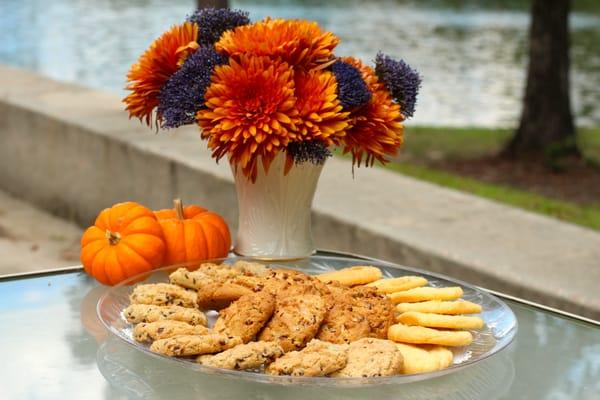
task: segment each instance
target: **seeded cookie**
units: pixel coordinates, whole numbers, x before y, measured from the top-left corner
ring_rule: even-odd
[[[262,281],[264,289],[276,294],[278,299],[294,296],[307,294],[314,295],[318,295],[324,297],[329,309],[333,304],[329,304],[330,291],[327,285],[313,277],[298,271],[282,269],[273,269],[264,277]]]
[[[157,283],[155,284],[145,284],[136,286],[130,296],[130,300],[132,304],[142,304],[157,305],[161,306],[166,305],[174,305],[186,307],[195,307],[196,305],[197,296],[195,292],[189,291],[177,285],[162,283]]]
[[[133,334],[134,339],[139,342],[147,342],[171,337],[179,335],[200,335],[207,334],[209,330],[207,327],[200,325],[191,325],[185,322],[170,320],[159,320],[159,321],[147,323],[139,323],[134,327]]]
[[[230,337],[224,334],[219,334],[214,333],[202,335],[180,335],[164,339],[155,340],[150,347],[151,351],[169,356],[192,356],[217,353],[231,348],[242,343],[241,339],[236,337]]]
[[[318,295],[299,295],[277,299],[276,308],[274,314],[259,336],[259,340],[268,341],[277,341],[286,352],[292,350],[300,349],[315,336],[323,320],[327,310],[324,299]]]
[[[275,296],[266,290],[261,292],[253,293],[242,296],[228,307],[220,311],[219,316],[214,326],[214,331],[218,333],[224,333],[233,336],[240,337],[245,344],[254,338],[254,337],[271,317],[275,309]]]
[[[387,340],[372,338],[364,338],[350,344],[348,348],[347,361],[345,367],[334,373],[330,376],[339,377],[363,377],[390,376],[402,373],[403,361],[402,354],[394,342]]]
[[[346,365],[347,357],[347,345],[338,345],[314,339],[302,350],[289,352],[277,359],[266,368],[267,374],[276,375],[309,376],[325,376],[341,369]]]
[[[283,350],[276,342],[269,342],[259,341],[238,345],[230,349],[215,355],[202,355],[198,357],[196,361],[201,364],[219,368],[240,370],[257,368],[270,363],[284,354]]]
[[[353,310],[356,314],[365,316],[369,324],[370,332],[368,336],[383,339],[387,338],[387,333],[389,328],[395,321],[395,317],[394,306],[387,296],[378,293],[377,288],[363,286],[349,289],[348,293],[352,299]]]
[[[159,306],[144,304],[132,304],[123,311],[124,316],[129,323],[154,322],[161,320],[170,320],[186,322],[191,325],[207,325],[207,319],[205,314],[199,310],[180,306]]]
[[[349,295],[348,290],[344,288],[335,288],[332,295],[333,305],[328,311],[318,332],[316,337],[321,340],[339,344],[344,343],[348,343],[371,335],[371,328],[369,322],[365,313],[356,312],[353,302],[353,297]]]

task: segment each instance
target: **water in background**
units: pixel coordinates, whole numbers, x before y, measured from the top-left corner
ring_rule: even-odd
[[[247,9],[255,20],[266,16],[313,19],[343,39],[336,52],[340,55],[355,55],[367,61],[372,60],[378,48],[395,57],[403,58],[423,74],[424,83],[413,123],[423,125],[485,126],[505,126],[515,124],[520,112],[526,64],[526,44],[529,16],[525,1],[512,1],[510,9],[471,6],[458,8],[454,0],[418,2],[382,0],[374,1],[345,0],[313,1],[243,1],[231,1],[232,6]],[[57,79],[123,93],[124,78],[128,68],[155,37],[171,25],[180,22],[193,8],[195,0],[1,0],[0,5],[0,62],[32,70]],[[573,104],[579,125],[592,126],[600,125],[600,39],[600,12],[595,11],[590,14],[575,12],[571,15],[572,47],[572,82]]]

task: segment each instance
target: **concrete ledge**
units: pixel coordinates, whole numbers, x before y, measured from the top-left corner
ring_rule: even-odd
[[[353,180],[349,162],[333,158],[324,169],[315,201],[313,229],[318,246],[360,253],[453,276],[483,286],[600,320],[600,296],[596,290],[600,274],[600,233],[378,169],[358,169]],[[137,200],[153,208],[168,207],[174,196],[205,205],[221,213],[235,230],[237,207],[232,177],[227,164],[215,164],[195,128],[190,127],[165,134],[155,134],[135,121],[129,121],[117,96],[51,80],[28,73],[0,66],[0,188],[81,225],[89,224],[100,209],[122,200]]]

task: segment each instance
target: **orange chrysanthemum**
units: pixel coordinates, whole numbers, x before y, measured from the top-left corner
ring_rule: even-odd
[[[286,147],[289,141],[294,139],[298,117],[294,92],[294,71],[287,63],[267,57],[247,56],[241,55],[238,60],[231,59],[229,64],[216,67],[213,76],[212,83],[208,88],[205,95],[207,108],[197,112],[197,121],[203,130],[202,137],[210,139],[208,145],[217,161],[227,153],[233,165],[241,167],[245,175],[255,181],[257,174],[258,158],[262,159],[266,171],[277,152]]]
[[[137,63],[133,64],[128,73],[127,78],[130,83],[126,88],[132,92],[123,101],[127,105],[126,109],[131,116],[144,120],[150,126],[152,113],[158,103],[158,95],[163,85],[178,69],[188,55],[199,47],[197,42],[198,32],[198,27],[195,23],[187,22],[181,25],[174,26],[154,41],[148,49],[142,54]]]
[[[402,122],[404,118],[400,111],[400,106],[393,101],[389,92],[378,79],[373,69],[353,57],[346,57],[342,59],[360,70],[364,79],[373,95],[369,103],[350,114],[350,120],[351,128],[347,130],[343,139],[344,153],[351,152],[354,161],[359,167],[364,157],[366,166],[372,166],[376,160],[386,163],[385,156],[394,156],[403,142],[403,127]]]
[[[343,136],[348,125],[348,112],[342,112],[342,107],[337,97],[337,82],[332,72],[312,70],[308,72],[297,72],[295,76],[296,94],[297,99],[296,106],[299,112],[300,121],[298,125],[298,141],[318,140],[329,146],[335,142],[331,139],[336,139]]]
[[[339,42],[338,38],[330,32],[323,32],[317,23],[303,20],[268,19],[249,25],[241,26],[229,31],[225,32],[215,46],[217,50],[231,56],[246,54],[261,56],[279,57],[293,66],[301,66],[309,69],[332,59],[332,51]]]

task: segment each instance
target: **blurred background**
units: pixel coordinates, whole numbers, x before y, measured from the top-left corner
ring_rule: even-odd
[[[396,58],[402,58],[421,73],[423,82],[415,116],[406,125],[406,146],[396,160],[385,167],[400,173],[546,215],[595,230],[600,230],[600,14],[600,3],[596,0],[576,0],[571,3],[559,0],[378,0],[374,1],[344,0],[315,1],[307,0],[229,1],[230,7],[248,10],[253,21],[267,16],[315,20],[342,39],[335,54],[356,56],[370,62],[376,48]],[[48,2],[37,0],[1,0],[0,5],[0,63],[31,71],[53,78],[123,95],[127,70],[148,45],[167,28],[190,14],[197,4],[195,0],[55,0]],[[0,212],[0,249],[17,245],[14,238],[32,236],[25,246],[36,251],[35,229],[14,232],[5,209],[18,207],[16,200],[3,195]],[[79,230],[75,227],[60,244],[65,259],[76,262]],[[199,1],[203,5],[223,2]]]

